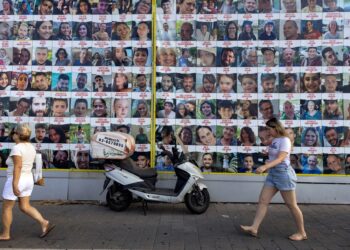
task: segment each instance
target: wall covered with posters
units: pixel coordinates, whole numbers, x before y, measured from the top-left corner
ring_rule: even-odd
[[[267,159],[261,152],[269,135],[263,122],[272,117],[280,118],[287,128],[294,145],[291,161],[296,172],[308,174],[349,174],[350,155],[350,0],[241,0],[153,0],[129,0],[0,0],[0,167],[6,167],[5,161],[13,144],[10,134],[16,123],[29,123],[32,128],[32,141],[43,155],[46,169],[101,169],[90,156],[90,137],[98,131],[123,131],[135,136],[137,146],[134,158],[141,167],[153,166],[160,170],[174,170],[169,158],[157,155],[156,143],[160,142],[169,147],[174,143],[174,133],[179,135],[197,160],[203,172],[220,172],[229,173],[252,172]]]

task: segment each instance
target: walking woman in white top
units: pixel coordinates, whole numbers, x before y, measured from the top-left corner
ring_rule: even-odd
[[[45,237],[55,226],[43,217],[38,210],[30,205],[30,197],[33,189],[34,183],[32,172],[31,172],[35,158],[36,152],[34,146],[29,142],[31,131],[28,125],[24,124],[19,124],[13,131],[11,134],[13,140],[16,144],[13,148],[6,162],[8,166],[7,173],[7,179],[3,191],[3,197],[2,222],[3,230],[0,236],[0,241],[5,241],[11,239],[10,231],[13,217],[12,211],[18,197],[19,201],[19,207],[21,211],[31,217],[39,223],[41,228],[41,238]]]
[[[290,210],[296,223],[297,228],[297,232],[288,237],[290,240],[297,241],[306,240],[307,236],[304,227],[303,215],[297,203],[295,190],[297,178],[295,172],[290,163],[290,155],[292,148],[291,142],[282,124],[276,118],[272,118],[265,123],[273,139],[268,148],[269,160],[263,165],[256,169],[255,173],[260,174],[268,170],[268,174],[265,181],[263,188],[260,194],[258,207],[256,213],[253,223],[249,226],[241,226],[242,231],[252,236],[257,237],[258,235],[258,229],[266,214],[269,203],[275,194],[279,191],[286,205]]]

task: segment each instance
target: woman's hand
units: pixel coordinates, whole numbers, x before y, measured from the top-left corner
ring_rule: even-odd
[[[263,173],[268,169],[264,166],[266,165],[261,165],[263,166],[258,167],[255,171],[256,174],[261,174]]]
[[[13,184],[13,194],[14,192],[15,196],[19,196],[20,194],[20,192],[18,186],[19,185]]]

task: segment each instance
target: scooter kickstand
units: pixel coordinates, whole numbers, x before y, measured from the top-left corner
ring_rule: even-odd
[[[143,207],[144,216],[146,216],[147,215],[148,205],[147,201],[143,199],[142,200],[142,209]]]

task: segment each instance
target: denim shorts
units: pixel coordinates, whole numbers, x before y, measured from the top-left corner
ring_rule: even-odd
[[[270,170],[266,178],[265,183],[264,185],[274,187],[280,191],[286,191],[295,190],[296,188],[297,177],[295,172],[293,168],[291,167],[277,167],[270,169]]]

